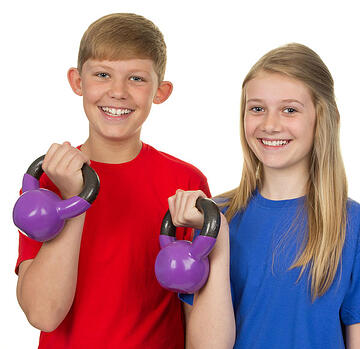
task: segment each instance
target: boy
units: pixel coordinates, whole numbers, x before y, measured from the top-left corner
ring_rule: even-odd
[[[76,195],[80,192],[83,184],[81,166],[88,161],[100,177],[100,193],[87,213],[68,220],[62,232],[53,240],[40,244],[20,234],[19,253],[16,269],[19,276],[17,291],[18,300],[30,323],[41,330],[39,348],[97,348],[155,348],[179,349],[184,347],[184,332],[181,308],[177,295],[160,288],[154,274],[154,262],[159,249],[158,237],[162,219],[168,207],[167,198],[175,193],[176,189],[193,190],[200,189],[210,196],[206,178],[195,168],[140,141],[141,126],[149,114],[152,103],[161,104],[171,95],[172,83],[163,80],[166,61],[166,47],[162,34],[152,22],[140,16],[132,14],[113,14],[101,18],[92,24],[85,33],[80,44],[78,66],[69,70],[68,79],[73,91],[83,98],[84,109],[89,121],[89,137],[83,145],[75,149],[68,142],[51,145],[43,164],[45,175],[41,179],[41,185],[54,191],[66,198]],[[191,230],[180,229],[179,238],[190,238]]]

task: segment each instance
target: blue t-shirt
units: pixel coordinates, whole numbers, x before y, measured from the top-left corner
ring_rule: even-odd
[[[360,221],[360,205],[350,199],[347,204],[348,216],[346,239],[342,254],[342,260],[333,283],[326,294],[312,302],[308,270],[307,269],[299,280],[300,268],[289,269],[301,248],[307,224],[306,220],[305,197],[289,200],[273,201],[264,198],[256,191],[245,210],[236,214],[230,222],[230,271],[231,287],[236,323],[236,340],[234,348],[266,349],[271,348],[282,349],[345,348],[341,325],[348,325],[360,322],[360,243],[359,239]],[[182,297],[186,302],[190,298]]]

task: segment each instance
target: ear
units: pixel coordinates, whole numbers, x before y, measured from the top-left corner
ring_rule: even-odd
[[[82,82],[80,74],[77,68],[73,68],[73,67],[68,70],[67,77],[70,85],[74,93],[80,96],[82,96]]]
[[[167,81],[162,81],[159,86],[154,97],[153,102],[155,104],[160,104],[166,101],[171,94],[173,89],[173,85],[171,82]]]

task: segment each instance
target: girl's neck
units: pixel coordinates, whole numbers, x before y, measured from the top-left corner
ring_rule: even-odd
[[[82,146],[81,149],[85,154],[89,156],[91,160],[98,162],[113,164],[118,164],[128,162],[134,159],[139,153],[142,147],[142,143],[140,139],[126,140],[122,142],[118,141],[114,142],[110,140],[102,139],[97,139],[95,140],[90,136]]]
[[[289,169],[280,169],[264,168],[264,178],[262,186],[260,190],[261,195],[266,198],[272,200],[284,200],[297,198],[303,196],[307,194],[307,188],[309,176],[309,173],[307,169],[297,169],[296,171]]]

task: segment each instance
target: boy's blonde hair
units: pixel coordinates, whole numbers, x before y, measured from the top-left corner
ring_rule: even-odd
[[[166,46],[163,35],[157,27],[149,20],[139,15],[128,13],[115,13],[102,17],[91,24],[84,34],[80,44],[77,68],[81,75],[82,65],[89,59],[106,60],[131,59],[135,58],[146,59],[151,59],[154,64],[154,69],[157,74],[160,83],[164,78],[166,63]]]
[[[252,68],[244,80],[242,87],[240,124],[241,128],[241,141],[244,157],[244,161],[241,181],[239,187],[222,195],[229,200],[223,205],[228,208],[226,215],[229,221],[240,210],[244,209],[249,201],[256,187],[261,188],[263,177],[262,165],[248,145],[245,138],[244,119],[246,104],[246,84],[261,72],[280,73],[300,81],[308,87],[312,96],[316,112],[316,120],[313,146],[311,155],[306,203],[308,218],[308,233],[298,254],[291,268],[301,267],[300,277],[309,266],[311,281],[311,291],[313,300],[322,295],[329,289],[335,277],[337,269],[341,261],[341,254],[345,239],[346,223],[347,182],[339,142],[339,125],[340,117],[335,100],[333,79],[328,69],[319,56],[311,49],[301,44],[293,43],[275,49],[264,55]]]

